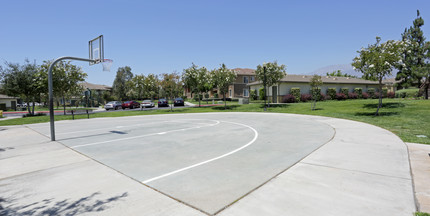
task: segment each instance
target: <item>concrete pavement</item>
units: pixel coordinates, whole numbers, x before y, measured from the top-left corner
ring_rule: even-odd
[[[429,184],[430,176],[430,145],[426,145],[413,143],[407,143],[409,151],[413,177],[414,180],[415,192],[416,197],[419,211],[424,212],[430,213],[430,182]]]
[[[244,196],[217,213],[221,215],[385,215],[411,215],[416,209],[409,165],[408,152],[406,146],[399,138],[388,131],[368,124],[345,120],[313,116],[288,115],[330,125],[336,130],[336,135],[331,141],[319,148],[290,168],[276,176],[267,176],[267,183],[250,191]],[[206,215],[200,211],[168,196],[144,185],[113,169],[97,162],[57,142],[50,142],[48,138],[24,126],[18,127],[0,127],[0,213],[7,215],[180,215]],[[287,115],[289,114],[265,114],[269,115]]]

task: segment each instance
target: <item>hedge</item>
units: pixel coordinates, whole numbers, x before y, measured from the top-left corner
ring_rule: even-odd
[[[354,88],[353,93],[357,94],[359,98],[362,98],[362,92],[363,94],[362,89],[363,88]]]
[[[328,88],[327,91],[326,95],[330,97],[330,99],[336,99],[336,88]]]
[[[299,101],[301,97],[300,88],[291,88],[290,90],[290,94],[294,96],[296,100],[297,103]]]
[[[311,88],[310,93],[312,97],[312,99],[314,99],[313,97],[316,96],[316,100],[321,100],[321,89],[319,88],[315,88],[317,89],[312,89]]]
[[[265,97],[264,88],[260,88],[259,91],[259,99],[261,100],[265,100]]]
[[[257,100],[258,98],[257,94],[257,90],[253,89],[255,90],[251,90],[250,92],[250,96],[252,100]]]
[[[348,96],[349,92],[349,89],[347,88],[341,88],[339,93],[341,93],[345,95],[346,96]]]
[[[373,97],[375,93],[375,89],[373,88],[368,88],[367,92],[370,98],[371,97],[372,98]]]
[[[282,101],[282,103],[295,103],[296,101],[296,99],[294,95],[290,94],[283,96]]]

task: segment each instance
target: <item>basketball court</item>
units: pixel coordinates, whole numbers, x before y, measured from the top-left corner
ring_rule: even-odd
[[[213,214],[221,210],[254,190],[277,175],[289,168],[318,148],[331,140],[335,133],[334,129],[329,125],[305,119],[299,119],[292,116],[275,114],[241,113],[217,113],[215,114],[185,114],[125,117],[56,122],[56,131],[57,141],[148,186],[153,188],[168,196],[208,213]],[[49,137],[49,124],[44,124],[29,125],[29,127]]]

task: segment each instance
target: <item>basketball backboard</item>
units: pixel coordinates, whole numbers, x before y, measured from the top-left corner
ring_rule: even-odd
[[[91,65],[100,63],[104,61],[104,58],[103,35],[101,35],[89,41],[89,59],[94,60],[94,62],[90,62],[89,64]]]

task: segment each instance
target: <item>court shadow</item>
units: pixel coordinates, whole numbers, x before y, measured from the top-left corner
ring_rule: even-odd
[[[391,102],[387,103],[384,103],[382,104],[382,108],[398,108],[405,107],[405,104],[398,102]],[[370,109],[377,109],[378,105],[377,103],[375,104],[365,104],[364,103],[363,108]]]
[[[211,109],[216,110],[234,110],[238,108],[239,107],[241,106],[239,105],[227,105],[226,107],[224,106],[215,106],[211,107]]]
[[[271,104],[266,108],[286,108],[292,105],[288,104]],[[264,109],[265,105],[264,104],[260,104],[260,105],[259,107],[263,109]]]
[[[355,113],[355,116],[375,116],[376,111],[374,112],[359,112]],[[397,112],[380,112],[379,111],[378,116],[390,116],[399,115],[399,113]]]
[[[102,211],[108,209],[108,203],[115,202],[128,196],[128,193],[126,192],[120,195],[111,197],[106,199],[97,199],[96,197],[101,194],[97,192],[85,197],[75,200],[68,199],[60,200],[55,200],[55,198],[47,199],[23,205],[20,205],[18,200],[16,200],[9,198],[4,198],[0,197],[0,215],[15,215],[19,216],[23,215],[46,215],[50,216],[59,215],[66,215],[71,216],[91,213],[92,212],[99,215],[103,215]],[[112,204],[109,206],[113,206]]]

